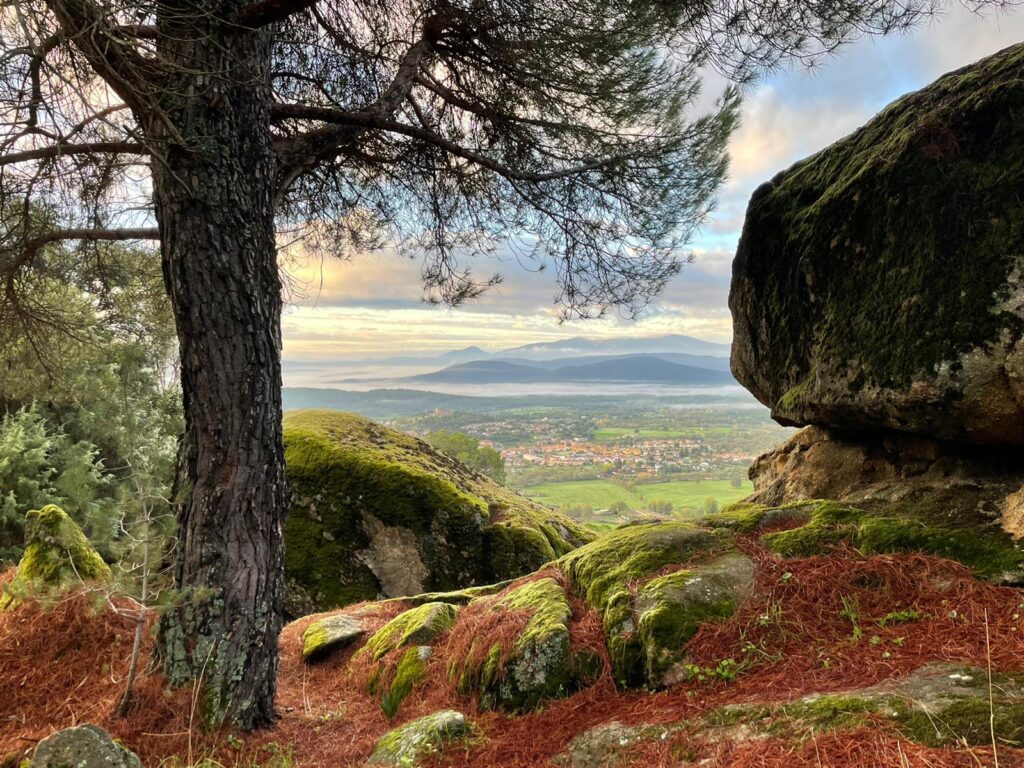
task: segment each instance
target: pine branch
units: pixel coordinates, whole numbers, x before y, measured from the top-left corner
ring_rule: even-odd
[[[150,153],[144,145],[129,141],[122,141],[116,142],[94,142],[78,144],[69,144],[61,143],[45,147],[0,155],[0,166],[10,165],[34,160],[49,159],[74,155],[117,154],[146,155]]]

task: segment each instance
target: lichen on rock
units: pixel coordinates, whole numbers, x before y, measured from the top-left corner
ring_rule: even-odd
[[[0,610],[12,607],[23,597],[36,591],[57,588],[69,584],[92,580],[107,579],[110,575],[110,568],[91,545],[79,526],[57,505],[49,505],[41,509],[28,512],[26,516],[26,534],[25,549],[13,580],[5,586],[0,598]]]
[[[139,758],[133,753],[114,741],[106,731],[96,725],[86,724],[60,731],[42,740],[36,749],[31,760],[28,764],[28,768],[142,768]]]

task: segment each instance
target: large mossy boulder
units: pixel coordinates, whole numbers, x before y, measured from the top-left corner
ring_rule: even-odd
[[[734,321],[733,374],[786,425],[814,425],[853,430],[890,429],[982,445],[1024,446],[1024,173],[1024,45],[1016,45],[897,100],[855,133],[776,176],[752,195],[734,264],[730,300]]]
[[[286,567],[291,593],[291,612],[324,610],[363,600],[407,595],[487,584],[527,574],[594,537],[568,517],[544,508],[470,469],[419,440],[356,415],[324,410],[287,412],[284,419],[287,473],[294,490],[294,501],[285,529]]]
[[[66,512],[56,505],[49,505],[39,510],[27,512],[25,548],[14,577],[0,592],[0,610],[14,606],[20,598],[38,592],[55,589],[70,584],[108,578],[111,570],[89,542],[82,530]]]

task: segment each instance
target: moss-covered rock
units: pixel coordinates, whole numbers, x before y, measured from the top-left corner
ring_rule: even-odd
[[[449,673],[458,679],[459,688],[466,694],[477,690],[483,705],[517,711],[533,709],[543,700],[567,695],[574,690],[577,670],[570,650],[569,629],[571,610],[564,588],[552,578],[548,577],[526,582],[499,597],[481,599],[476,608],[510,615],[527,613],[529,617],[524,628],[512,641],[506,654],[501,644],[485,636],[472,645],[467,659],[454,661]]]
[[[820,504],[819,500],[809,500],[774,506],[743,501],[732,504],[721,510],[698,520],[697,525],[713,528],[722,528],[743,534],[750,534],[777,527],[788,527],[807,523],[813,511]]]
[[[388,732],[377,741],[367,765],[390,765],[405,768],[415,768],[425,759],[437,754],[453,743],[468,736],[470,732],[470,726],[466,718],[462,713],[452,710],[444,710],[419,718]]]
[[[934,662],[904,677],[867,688],[836,693],[811,695],[789,702],[730,705],[714,711],[702,720],[710,735],[717,729],[730,729],[740,724],[753,733],[793,739],[807,738],[824,731],[862,727],[888,720],[912,741],[934,747],[955,744],[977,746],[991,745],[993,737],[1001,744],[1019,744],[1024,736],[1024,686],[1018,677],[999,675],[990,684],[986,670]]]
[[[681,648],[669,650],[668,645],[676,639],[685,644],[687,628],[705,621],[715,621],[732,612],[723,585],[722,600],[711,599],[702,605],[695,593],[681,587],[688,583],[698,584],[704,563],[734,551],[732,533],[725,530],[705,530],[684,523],[662,522],[623,526],[560,559],[557,564],[566,574],[574,590],[585,597],[601,615],[616,680],[624,686],[660,685],[667,668],[682,656]],[[665,609],[677,598],[681,599],[680,615],[686,613],[686,619],[676,625]],[[686,565],[686,575],[672,575],[657,579],[662,568]],[[641,629],[639,622],[644,612],[649,614],[645,627]],[[648,589],[639,605],[636,598],[644,589]]]
[[[285,529],[286,567],[293,592],[303,592],[306,600],[292,600],[295,605],[311,604],[321,611],[362,600],[455,589],[496,582],[524,575],[593,538],[592,534],[564,515],[549,510],[482,476],[419,440],[355,415],[332,411],[291,411],[284,416],[287,471],[296,494]]]
[[[393,718],[398,712],[402,702],[408,694],[412,692],[413,688],[426,677],[427,669],[427,663],[433,653],[433,648],[429,646],[414,646],[404,652],[395,668],[394,673],[386,687],[374,682],[374,688],[385,688],[381,693],[381,708],[389,718]]]
[[[686,645],[696,634],[702,624],[728,618],[751,592],[754,580],[754,567],[751,559],[738,552],[729,552],[707,562],[652,579],[636,591],[634,610],[637,620],[636,635],[643,652],[644,676],[650,686],[669,686],[689,676],[685,666]]]
[[[860,430],[889,429],[984,445],[1024,446],[1024,211],[1018,194],[1024,186],[1024,45],[1016,45],[897,100],[855,133],[776,176],[752,195],[733,269],[730,304],[734,319],[733,374],[784,423]]]
[[[310,624],[302,634],[302,656],[308,661],[313,661],[324,657],[336,650],[346,647],[365,634],[365,629],[362,621],[354,616],[339,613],[322,618]]]
[[[361,657],[369,656],[371,660],[378,660],[391,651],[408,646],[430,644],[453,624],[459,612],[458,606],[441,602],[428,602],[403,612],[387,623],[371,636],[357,654]]]
[[[26,534],[25,549],[13,580],[6,585],[0,597],[0,610],[14,606],[20,598],[34,591],[57,588],[70,583],[108,578],[111,570],[91,545],[78,525],[57,505],[48,505],[42,509],[28,512],[26,516]]]
[[[783,557],[803,557],[826,553],[839,544],[855,547],[866,555],[918,551],[958,561],[971,567],[977,576],[997,583],[1016,584],[1024,582],[1024,549],[997,525],[966,525],[949,516],[948,509],[942,507],[929,511],[916,504],[905,506],[896,503],[872,504],[865,508],[828,500],[820,500],[775,507],[745,503],[704,519],[705,525],[735,528],[739,519],[743,530],[754,533],[767,520],[777,520],[779,511],[801,510],[802,519],[794,519],[795,527],[763,534],[759,540],[770,550]]]

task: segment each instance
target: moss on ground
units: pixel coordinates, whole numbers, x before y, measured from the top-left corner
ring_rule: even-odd
[[[781,505],[769,506],[743,501],[732,504],[718,512],[697,520],[698,525],[714,528],[722,528],[745,534],[753,533],[771,526],[787,523],[808,522],[812,512],[824,500],[810,500],[789,503]]]
[[[383,587],[375,572],[355,554],[371,546],[370,526],[407,531],[428,576],[424,589],[447,590],[474,584],[484,584],[524,575],[594,537],[569,517],[541,506],[475,472],[419,440],[356,415],[326,410],[291,411],[284,416],[286,460],[289,479],[295,491],[293,506],[285,527],[286,567],[289,577],[303,587],[321,610],[378,597]]]
[[[992,702],[984,695],[949,702],[934,711],[925,711],[901,701],[892,702],[899,712],[897,719],[902,731],[913,741],[935,747],[951,744],[965,744],[975,746],[991,746],[994,732],[997,743],[1015,745],[1024,744],[1024,701],[1004,701],[997,699]]]
[[[855,547],[865,554],[877,554],[918,551],[958,561],[971,567],[979,577],[995,581],[1018,581],[1024,571],[1024,552],[1003,530],[975,519],[951,518],[943,504],[928,505],[921,500],[888,504],[873,503],[869,510],[834,501],[816,500],[773,507],[742,503],[701,521],[704,525],[719,526],[745,533],[754,533],[779,518],[780,514],[797,512],[807,520],[804,524],[790,529],[762,534],[760,540],[768,549],[783,557],[801,557],[823,554],[840,543]]]
[[[0,595],[0,610],[15,606],[19,599],[37,592],[89,580],[104,579],[110,577],[110,569],[86,538],[80,527],[57,505],[48,505],[39,510],[32,510],[26,514],[26,537],[25,548],[13,580],[6,585]]]
[[[870,724],[875,717],[886,708],[885,702],[854,694],[829,694],[776,704],[752,704],[730,705],[714,711],[704,718],[704,723],[711,727],[730,727],[743,725],[752,728],[757,732],[780,738],[795,738],[806,737],[814,733],[843,728],[855,728]]]

